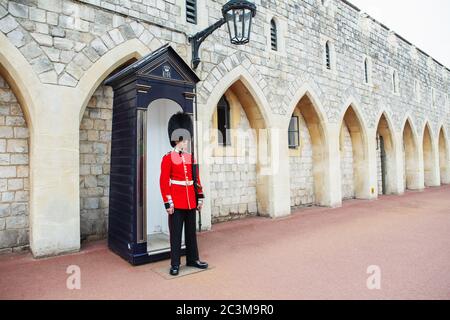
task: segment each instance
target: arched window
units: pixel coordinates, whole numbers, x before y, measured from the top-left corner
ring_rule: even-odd
[[[292,116],[291,119],[288,130],[288,145],[290,149],[295,149],[299,147],[299,117],[297,116]]]
[[[190,23],[197,24],[197,1],[195,0],[186,0],[186,21]]]
[[[328,40],[325,45],[325,50],[326,68],[330,70],[331,70],[331,59],[330,44]]]
[[[270,31],[271,35],[271,49],[275,51],[277,51],[277,27],[275,22],[273,18],[270,23],[271,25]]]
[[[217,116],[218,124],[217,122],[218,130],[220,133],[218,139],[218,144],[224,146],[231,145],[230,133],[229,129],[231,129],[230,112],[230,106],[224,95],[219,101],[217,107]]]
[[[365,83],[369,83],[369,68],[368,61],[367,57],[364,61],[364,65],[365,79]]]

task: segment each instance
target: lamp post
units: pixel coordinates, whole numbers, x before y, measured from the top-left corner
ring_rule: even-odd
[[[207,37],[224,24],[227,23],[230,40],[232,44],[240,45],[248,43],[250,39],[250,35],[252,19],[256,13],[256,6],[255,4],[245,0],[231,0],[222,6],[222,12],[223,18],[222,18],[212,25],[190,37],[188,39],[192,46],[192,65],[193,69],[197,68],[200,62],[199,51],[200,46]]]

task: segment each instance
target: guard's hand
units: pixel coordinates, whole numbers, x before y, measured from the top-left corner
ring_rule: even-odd
[[[203,203],[201,202],[199,202],[197,208],[200,212],[201,211],[203,206]]]
[[[172,215],[174,212],[174,208],[172,205],[170,208],[166,209],[167,213],[170,215]]]

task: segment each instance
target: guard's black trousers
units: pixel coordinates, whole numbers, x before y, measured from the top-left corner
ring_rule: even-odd
[[[180,266],[181,245],[183,224],[184,222],[185,228],[186,261],[193,262],[200,259],[199,258],[196,235],[196,210],[182,209],[175,209],[173,215],[169,215],[169,225],[170,241],[171,251],[171,266]]]

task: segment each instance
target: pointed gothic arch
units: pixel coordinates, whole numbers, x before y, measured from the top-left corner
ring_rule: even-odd
[[[370,192],[369,188],[370,182],[370,175],[368,161],[368,143],[367,128],[357,104],[350,101],[341,118],[340,148],[341,154],[341,169],[342,195],[343,199],[354,198],[360,198],[364,199],[369,197]]]
[[[403,143],[404,183],[405,189],[415,190],[423,188],[423,176],[421,172],[419,159],[418,140],[417,134],[415,129],[413,123],[409,117],[407,117],[404,123],[402,131]]]
[[[377,141],[376,145],[377,151],[378,177],[378,194],[389,194],[393,193],[395,189],[396,179],[395,171],[396,167],[395,162],[395,152],[396,148],[395,141],[395,137],[392,122],[386,112],[382,112],[377,123],[377,135],[376,137]]]
[[[439,160],[440,176],[440,180],[441,184],[450,184],[450,157],[448,143],[449,143],[448,136],[445,130],[445,128],[442,124],[439,131],[438,143],[439,147]]]
[[[202,114],[198,113],[203,119],[203,124],[208,134],[204,134],[208,139],[203,141],[204,145],[209,146],[213,127],[212,122],[219,101],[224,94],[231,100],[236,102],[242,108],[244,116],[248,122],[250,130],[254,133],[257,150],[255,169],[256,177],[255,186],[257,213],[258,215],[267,216],[272,214],[271,201],[272,194],[269,190],[272,176],[264,173],[265,167],[269,166],[271,159],[270,127],[272,126],[270,117],[271,111],[264,95],[258,84],[246,69],[242,65],[238,65],[224,76],[211,91],[205,104],[199,107],[206,108]],[[207,163],[211,169],[211,156],[215,150],[212,149],[203,151],[203,156],[208,158],[202,163]],[[239,131],[232,134],[232,136],[239,135]],[[212,211],[217,210],[213,208]]]
[[[296,91],[293,98],[287,108],[289,117],[286,118],[286,129],[289,125],[291,114],[299,118],[299,146],[290,152],[291,163],[290,164],[291,180],[291,205],[294,206],[315,204],[316,205],[325,205],[329,204],[328,193],[329,187],[328,156],[328,143],[326,116],[319,99],[311,87],[305,84]],[[296,168],[298,163],[306,163],[309,168]],[[298,175],[298,179],[294,178]]]
[[[438,172],[436,154],[436,148],[434,140],[434,135],[430,126],[429,122],[427,121],[424,127],[422,136],[423,156],[424,180],[425,187],[429,187],[439,185],[440,182],[437,176]]]

